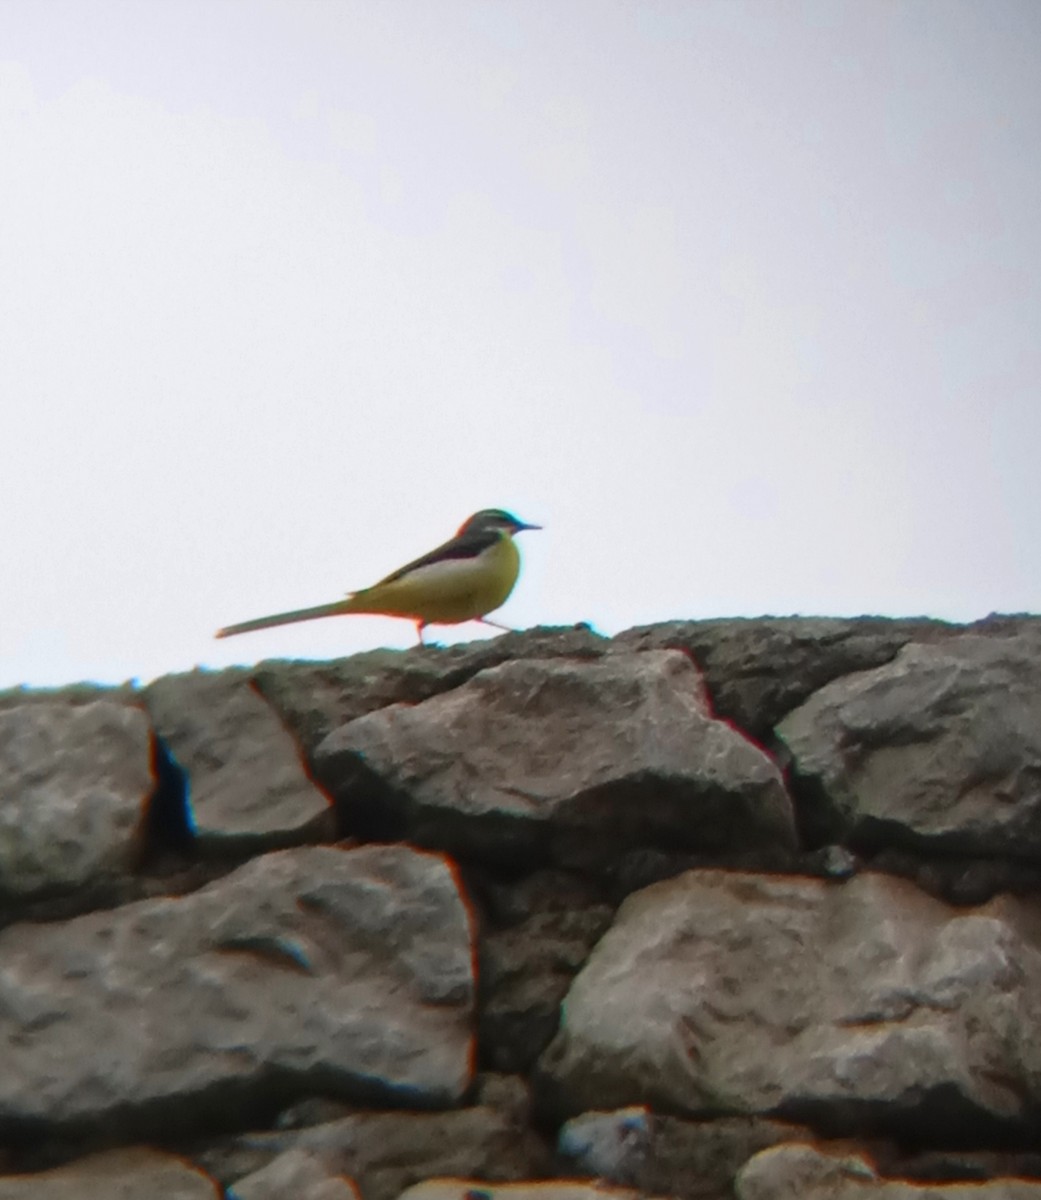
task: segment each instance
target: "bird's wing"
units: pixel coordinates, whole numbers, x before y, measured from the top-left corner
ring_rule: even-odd
[[[497,529],[476,530],[457,535],[435,549],[403,566],[377,582],[373,587],[378,587],[403,578],[419,568],[450,560],[459,559],[465,560],[478,557],[481,553],[495,545],[502,535]]]

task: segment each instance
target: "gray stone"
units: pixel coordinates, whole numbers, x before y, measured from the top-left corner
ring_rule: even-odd
[[[765,1150],[750,1160],[737,1177],[734,1188],[737,1200],[836,1200],[1041,1200],[1041,1184],[1017,1179],[1005,1179],[976,1184],[964,1183],[922,1185],[879,1178],[867,1160],[854,1154],[827,1153],[808,1144],[789,1144]]]
[[[1005,1177],[1041,1179],[1041,1154],[1034,1143],[1031,1149],[998,1151],[976,1149],[966,1145],[941,1148],[922,1148],[911,1151],[894,1143],[875,1143],[871,1147],[871,1159],[880,1174],[896,1178],[932,1182],[984,1181]]]
[[[528,1126],[532,1111],[532,1098],[530,1086],[525,1077],[494,1072],[483,1072],[476,1077],[473,1090],[475,1105],[488,1107],[495,1110],[514,1122],[518,1128]]]
[[[328,800],[307,776],[297,744],[271,708],[239,672],[196,672],[159,678],[144,691],[143,698],[159,736],[175,762],[186,774],[192,832],[203,850],[259,851],[308,842],[332,839],[335,833],[334,815]]]
[[[977,910],[955,910],[900,880],[865,872],[842,886],[805,878],[696,870],[629,897],[567,994],[561,1030],[539,1062],[542,1102],[563,1113],[640,1103],[691,1115],[762,1114],[802,1121],[833,1132],[885,1132],[940,1141],[1021,1130],[1041,1094],[1041,904],[1004,896]]]
[[[99,885],[107,878],[127,873],[143,850],[144,813],[154,786],[149,725],[141,712],[132,707],[98,701],[80,706],[42,703],[0,710],[0,892],[20,898]]]
[[[240,1180],[226,1192],[227,1200],[360,1200],[356,1186],[329,1166],[318,1154],[298,1149],[290,1149],[273,1160],[267,1166]]]
[[[306,848],[270,853],[193,894],[176,899],[150,900],[52,925],[7,927],[0,939],[0,1128],[17,1123],[141,1131],[197,1128],[215,1120],[243,1119],[254,1109],[319,1091],[370,1100],[432,1106],[457,1103],[471,1079],[472,954],[469,919],[451,870],[441,858],[402,847],[367,847],[358,849]]]
[[[1041,859],[1041,644],[1036,637],[990,638],[966,635],[937,645],[908,645],[891,664],[837,681],[820,690],[777,728],[793,757],[794,778],[807,831],[814,840],[843,840],[872,851],[890,845],[937,853]]]
[[[960,628],[925,619],[790,617],[761,617],[669,622],[631,629],[617,636],[614,645],[639,650],[672,648],[686,651],[701,669],[717,716],[730,720],[760,741],[768,741],[777,722],[821,687],[839,677],[889,662],[906,643],[951,635]]]
[[[287,1130],[322,1124],[338,1120],[353,1114],[355,1106],[343,1100],[335,1100],[326,1096],[307,1096],[293,1103],[281,1111],[273,1123],[274,1128]]]
[[[595,661],[535,660],[512,662],[482,672],[454,691],[416,705],[393,705],[349,723],[325,739],[314,753],[314,772],[343,806],[345,822],[381,836],[395,836],[481,860],[527,865],[547,860],[585,867],[609,862],[625,849],[648,844],[715,853],[761,847],[788,853],[796,844],[791,806],[775,763],[727,724],[711,719],[697,672],[685,654],[665,651],[609,656]]]
[[[479,935],[479,1012],[478,1039],[480,1060],[494,1070],[508,1072],[528,1071],[556,1032],[561,1004],[573,978],[611,922],[614,908],[600,900],[592,888],[558,871],[541,870],[515,883],[486,884],[476,890],[478,902],[487,914]]]
[[[979,905],[1004,891],[1021,894],[1041,892],[1041,863],[1017,858],[974,857],[970,855],[926,854],[896,847],[887,847],[867,855],[856,857],[859,866],[869,861],[871,869],[912,880],[921,889],[957,905]]]
[[[135,1148],[111,1151],[91,1156],[55,1169],[32,1174],[0,1177],[0,1200],[82,1200],[86,1197],[96,1197],[100,1200],[184,1200],[218,1200],[220,1193],[214,1181],[180,1158],[150,1149]]]
[[[639,1186],[647,1172],[654,1150],[654,1114],[645,1106],[640,1105],[608,1112],[585,1113],[565,1123],[558,1133],[557,1151],[578,1173],[618,1184]]]
[[[674,648],[689,653],[702,671],[717,716],[731,720],[758,740],[770,742],[774,726],[787,714],[832,680],[890,662],[902,647],[912,642],[937,643],[971,632],[990,638],[1017,636],[1041,637],[1041,617],[1026,615],[993,615],[969,625],[957,625],[926,618],[888,618],[865,616],[850,618],[810,617],[727,618],[698,621],[674,621],[631,629],[617,636],[611,646],[636,650]]]
[[[104,685],[93,683],[82,682],[51,688],[33,688],[23,685],[0,690],[0,711],[38,704],[68,706],[81,706],[103,700],[115,704],[130,705],[139,704],[140,696],[136,686],[131,681],[118,685]]]
[[[560,628],[538,628],[459,645],[414,647],[406,651],[379,649],[327,662],[271,660],[260,663],[251,674],[255,685],[281,716],[309,754],[335,729],[361,716],[396,703],[415,704],[458,687],[480,671],[512,660],[536,658],[591,659],[607,653],[612,643],[583,626]]]
[[[190,1154],[226,1186],[240,1187],[239,1180],[264,1170],[279,1157],[293,1151],[316,1157],[326,1169],[354,1179],[365,1200],[395,1200],[406,1187],[433,1176],[474,1174],[492,1182],[536,1178],[547,1174],[550,1158],[546,1146],[510,1113],[488,1107],[473,1107],[440,1113],[364,1112],[337,1121],[301,1129],[243,1134],[191,1149]]]
[[[629,1189],[612,1187],[597,1183],[587,1183],[566,1179],[492,1185],[482,1178],[452,1178],[448,1179],[430,1179],[412,1186],[401,1194],[400,1200],[640,1200],[642,1193]]]
[[[907,642],[940,640],[971,627],[994,637],[1036,628],[1037,618],[996,616],[966,628],[924,618],[764,618],[668,622],[630,630],[609,641],[584,626],[533,629],[462,645],[417,647],[404,651],[380,649],[328,662],[267,660],[252,670],[252,681],[281,715],[309,754],[335,729],[367,713],[395,703],[417,703],[460,686],[479,671],[510,661],[553,658],[590,660],[618,651],[676,648],[691,654],[705,674],[717,714],[740,725],[755,737],[765,739],[779,719],[824,684],[841,675],[886,663]]]
[[[558,1137],[558,1155],[577,1172],[616,1184],[635,1186],[642,1191],[677,1197],[683,1200],[731,1200],[734,1179],[738,1171],[755,1153],[774,1144],[806,1138],[807,1131],[799,1126],[758,1118],[724,1118],[708,1121],[689,1121],[654,1113],[643,1105],[614,1111],[585,1113],[563,1124]]]

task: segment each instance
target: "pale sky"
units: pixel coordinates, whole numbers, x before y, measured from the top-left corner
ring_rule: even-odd
[[[320,658],[415,642],[409,623],[351,616],[214,642],[218,625],[337,598],[440,543],[476,508],[505,507],[546,530],[520,535],[525,573],[499,618],[520,627],[587,621],[606,633],[653,620],[763,614],[927,614],[956,620],[1041,607],[1041,4],[1034,0],[480,0],[0,0],[0,685],[120,680],[275,656]],[[446,642],[487,633],[470,625],[433,631]]]

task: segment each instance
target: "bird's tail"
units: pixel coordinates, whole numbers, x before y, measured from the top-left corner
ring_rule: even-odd
[[[313,607],[285,612],[250,620],[220,629],[215,636],[222,638],[272,627],[346,613],[355,611],[349,598]]]

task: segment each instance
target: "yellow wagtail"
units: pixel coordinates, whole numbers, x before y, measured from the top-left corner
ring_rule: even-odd
[[[254,619],[223,628],[215,636],[221,638],[265,628],[336,615],[356,613],[387,615],[411,619],[416,623],[419,641],[423,645],[423,629],[429,624],[455,624],[473,620],[502,629],[510,628],[486,619],[486,614],[500,607],[511,593],[520,571],[520,557],[512,536],[521,531],[542,528],[522,521],[501,509],[487,509],[472,515],[447,543],[400,568],[377,583],[331,603]]]

